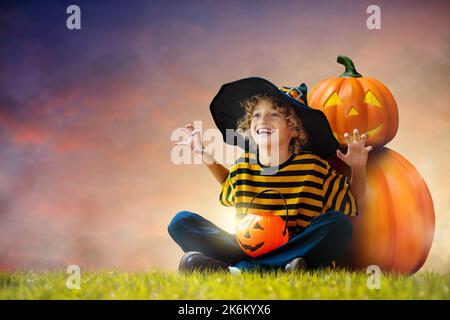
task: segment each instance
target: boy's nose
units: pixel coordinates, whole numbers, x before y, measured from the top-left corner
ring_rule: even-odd
[[[269,126],[271,125],[269,121],[262,120],[258,122],[257,125],[257,126],[261,127],[259,126]]]
[[[260,117],[260,122],[265,123],[270,123],[269,118],[269,114],[263,114],[261,118]]]

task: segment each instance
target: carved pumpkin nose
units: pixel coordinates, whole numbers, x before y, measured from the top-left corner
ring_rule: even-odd
[[[250,233],[247,231],[244,235],[245,238],[250,239],[251,237]]]
[[[359,114],[355,107],[353,105],[348,112],[348,116],[355,116],[359,115]]]

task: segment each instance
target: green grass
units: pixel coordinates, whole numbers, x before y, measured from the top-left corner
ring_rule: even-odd
[[[136,273],[102,271],[81,273],[81,289],[67,290],[66,283],[69,274],[62,272],[0,272],[0,299],[252,299],[416,299],[449,299],[450,274],[422,273],[411,276],[385,275],[381,277],[381,288],[369,290],[367,286],[368,274],[351,272],[340,270],[323,270],[296,274],[276,273],[268,273],[264,274],[250,273],[235,275],[220,273],[181,275],[174,272],[153,271]]]

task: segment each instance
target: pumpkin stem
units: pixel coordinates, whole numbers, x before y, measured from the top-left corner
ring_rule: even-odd
[[[346,56],[342,55],[339,55],[337,59],[337,62],[345,66],[345,71],[344,73],[339,76],[341,77],[362,77],[362,75],[357,72],[352,60]]]

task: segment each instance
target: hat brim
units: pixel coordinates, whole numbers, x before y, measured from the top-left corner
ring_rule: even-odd
[[[210,105],[210,110],[215,123],[222,134],[223,138],[226,143],[230,143],[226,138],[226,130],[231,129],[236,130],[238,120],[243,116],[245,111],[242,107],[241,102],[257,94],[265,93],[277,97],[290,104],[298,115],[303,121],[304,129],[308,137],[308,145],[304,147],[304,151],[310,151],[325,159],[327,159],[334,155],[339,145],[334,135],[327,119],[321,110],[313,109],[280,91],[277,86],[265,79],[257,77],[251,77],[224,84],[213,99]],[[236,139],[232,144],[236,145]]]

